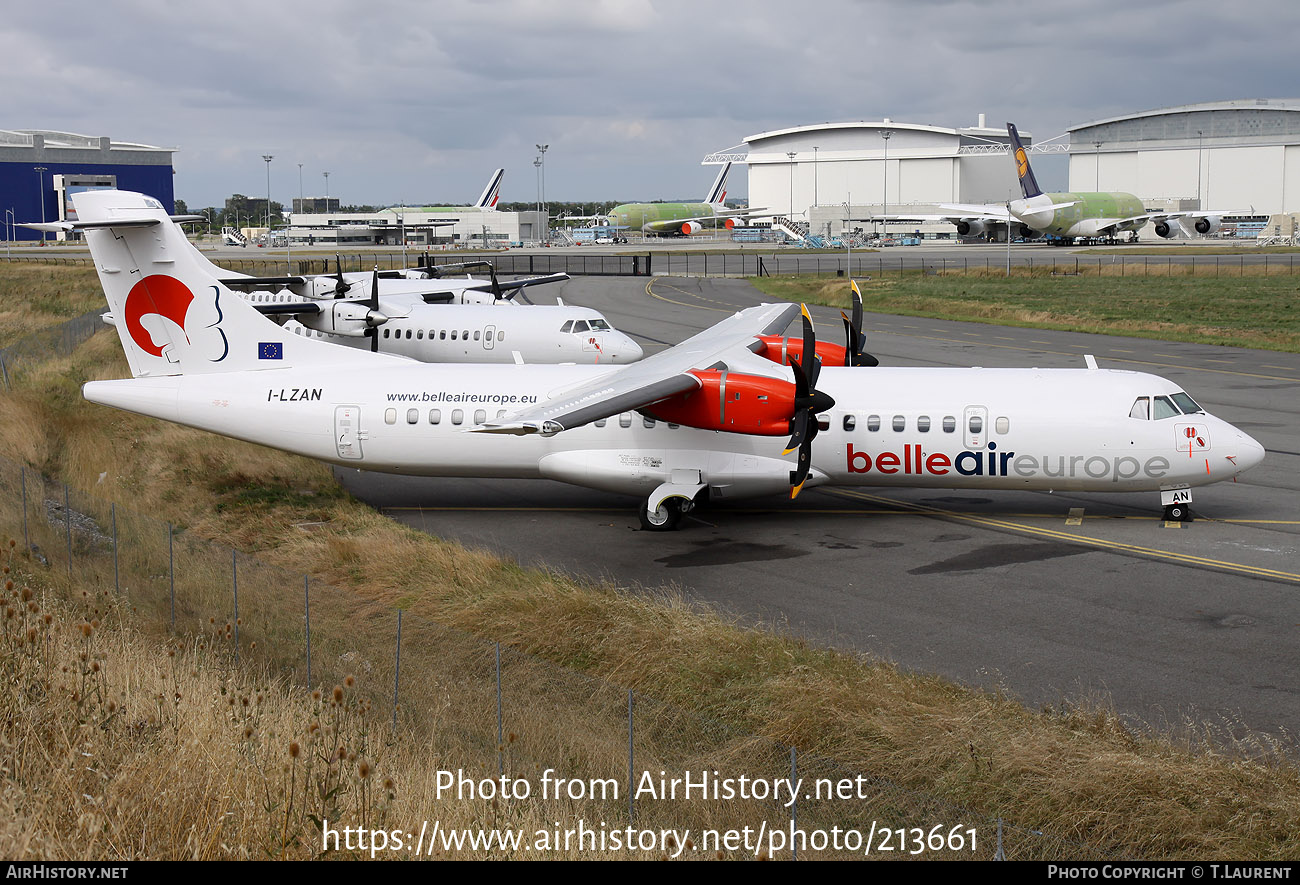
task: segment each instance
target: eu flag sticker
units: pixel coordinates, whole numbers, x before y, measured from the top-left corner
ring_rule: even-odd
[[[283,344],[280,342],[261,342],[258,347],[258,358],[262,360],[281,360],[283,357]]]

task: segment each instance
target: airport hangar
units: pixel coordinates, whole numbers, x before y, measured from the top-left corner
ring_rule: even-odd
[[[145,193],[159,200],[169,212],[174,212],[173,149],[142,144],[115,141],[110,138],[43,130],[0,130],[0,210],[4,213],[6,240],[42,240],[42,232],[16,227],[17,222],[75,220],[75,212],[69,197],[74,192],[90,188],[117,188]]]
[[[1020,131],[1033,161],[1046,154],[1068,154],[1070,191],[1124,191],[1137,195],[1150,212],[1206,208],[1242,213],[1241,225],[1225,224],[1224,232],[1253,237],[1260,231],[1294,236],[1300,214],[1300,99],[1253,99],[1196,104],[1151,110],[1074,126],[1065,135],[1036,145],[1028,132]],[[851,215],[852,227],[870,230],[873,215],[942,214],[941,203],[1001,204],[1021,196],[1008,155],[1006,127],[988,127],[982,113],[975,127],[953,128],[890,121],[825,123],[764,132],[746,137],[740,146],[708,155],[703,163],[746,162],[749,172],[749,204],[808,222],[811,235],[838,235]],[[890,232],[953,233],[952,224],[899,221],[888,223]],[[1142,230],[1143,239],[1159,240],[1150,224]]]
[[[547,229],[544,213],[533,211],[515,212],[464,206],[460,207],[393,207],[366,213],[294,213],[287,231],[291,245],[341,246],[378,245],[454,245],[494,247],[545,240]]]

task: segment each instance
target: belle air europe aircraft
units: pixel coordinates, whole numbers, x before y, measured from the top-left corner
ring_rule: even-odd
[[[708,227],[722,226],[729,229],[742,225],[745,219],[754,216],[759,210],[736,210],[725,206],[726,180],[732,163],[724,164],[709,192],[702,203],[633,203],[619,205],[610,210],[607,217],[608,223],[619,229],[636,229],[646,233],[690,236]]]
[[[1234,477],[1263,460],[1264,450],[1253,438],[1206,412],[1172,382],[1150,374],[1098,369],[869,368],[858,317],[845,321],[848,346],[817,343],[805,308],[801,338],[781,335],[801,309],[791,303],[746,309],[674,347],[627,366],[433,365],[333,346],[285,331],[238,298],[200,263],[160,203],[144,195],[117,191],[87,191],[73,196],[110,307],[134,378],[89,382],[82,389],[87,400],[346,466],[400,474],[550,479],[644,497],[639,516],[646,529],[671,529],[697,502],[798,491],[806,485],[924,486],[941,488],[1159,491],[1169,519],[1184,517],[1193,487]]]
[[[1008,122],[1007,127],[1022,198],[1001,206],[958,204],[943,204],[942,208],[952,210],[950,214],[905,217],[952,222],[961,236],[979,236],[992,224],[1005,225],[1010,221],[1022,236],[1049,234],[1066,240],[1103,238],[1112,239],[1125,232],[1134,234],[1149,222],[1154,223],[1154,231],[1162,238],[1212,233],[1220,229],[1223,213],[1198,210],[1148,213],[1137,196],[1122,192],[1071,192],[1043,193],[1037,182],[1015,125]]]
[[[560,304],[518,306],[504,293],[515,281],[497,282],[494,270],[491,281],[439,280],[432,265],[412,270],[429,274],[416,281],[404,278],[384,280],[380,271],[347,279],[341,272],[333,277],[250,277],[215,266],[186,240],[186,247],[194,264],[296,336],[403,356],[426,362],[493,363],[520,361],[528,363],[624,364],[641,358],[643,351],[631,338],[613,328],[597,310]],[[42,229],[82,229],[77,221],[34,225]],[[527,280],[524,284],[569,279],[564,273]],[[116,325],[114,311],[103,316]],[[471,262],[455,266],[466,267],[487,262]]]

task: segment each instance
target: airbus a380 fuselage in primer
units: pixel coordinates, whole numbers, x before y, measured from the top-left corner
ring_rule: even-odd
[[[814,343],[807,325],[803,342],[779,337],[800,312],[796,304],[764,305],[740,312],[679,345],[627,366],[435,365],[336,347],[284,331],[228,290],[190,258],[183,235],[156,201],[134,193],[97,190],[73,196],[111,308],[135,378],[85,384],[88,400],[347,466],[412,475],[541,478],[644,497],[640,520],[648,528],[669,528],[698,500],[779,493],[808,484],[962,488],[1160,491],[1169,516],[1184,513],[1190,488],[1234,477],[1262,460],[1263,448],[1244,432],[1205,412],[1172,382],[1150,374],[1101,369],[853,368],[830,366],[805,373],[799,362],[812,345],[829,361],[836,346]]]

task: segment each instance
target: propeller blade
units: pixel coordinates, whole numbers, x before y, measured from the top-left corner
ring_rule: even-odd
[[[798,459],[795,470],[790,472],[791,492],[791,500],[796,499],[801,491],[807,479],[811,464],[811,435],[804,442],[799,449]]]
[[[791,438],[782,454],[786,455],[802,446],[808,435],[808,414],[806,410],[796,406],[797,410],[791,420]]]
[[[500,301],[504,297],[498,280],[494,265],[489,263],[488,265],[492,286],[492,290],[495,301]]]
[[[369,307],[374,313],[378,314],[379,310],[379,272],[376,264],[373,272],[369,302]],[[372,336],[371,347],[372,353],[377,353],[379,349],[379,335],[377,327],[371,329]]]
[[[865,351],[866,337],[862,330],[863,304],[861,293],[855,281],[850,281],[853,297],[852,320],[841,311],[846,330],[846,366],[867,367],[879,366],[879,360],[873,355]]]

